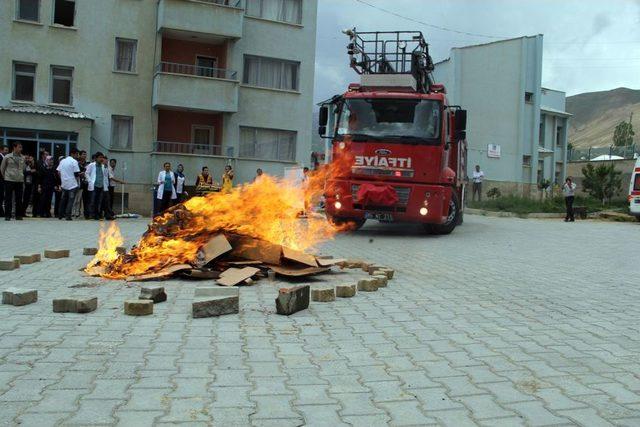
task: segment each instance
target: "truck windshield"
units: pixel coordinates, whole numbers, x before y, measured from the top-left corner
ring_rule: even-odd
[[[440,127],[440,102],[432,100],[375,98],[376,99],[345,99],[338,123],[337,136],[349,135],[355,138],[388,139],[409,139],[420,143],[436,145],[439,143]]]

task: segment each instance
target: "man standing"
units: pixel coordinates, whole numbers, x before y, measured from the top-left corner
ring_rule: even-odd
[[[13,142],[13,152],[4,156],[0,165],[0,173],[4,179],[4,212],[6,221],[10,221],[12,216],[13,202],[13,198],[15,197],[16,220],[22,220],[22,203],[24,175],[25,162],[22,154],[22,145],[18,142]]]
[[[79,151],[78,164],[80,171],[78,178],[79,184],[74,201],[72,212],[73,217],[80,218],[81,204],[84,211],[84,215],[85,219],[89,219],[88,210],[89,201],[88,198],[87,183],[85,175],[87,163],[86,159],[87,155],[86,151],[82,150]]]
[[[72,213],[76,192],[79,186],[78,181],[78,177],[80,173],[79,165],[77,160],[78,156],[78,151],[74,147],[70,151],[70,155],[64,158],[59,164],[57,168],[60,177],[62,193],[61,202],[58,218],[61,220],[64,216],[68,222],[72,220]]]
[[[4,180],[3,175],[4,174],[0,173],[0,216],[4,216]],[[4,157],[8,154],[8,150],[6,146],[2,145],[0,145],[0,164],[1,164]]]
[[[108,207],[105,203],[105,195],[108,190],[108,183],[109,177],[104,155],[100,152],[97,152],[95,156],[95,161],[91,163],[87,166],[86,173],[88,184],[88,190],[91,194],[90,215],[94,219],[99,221],[102,211],[107,211]],[[107,217],[107,219],[112,219],[114,218]]]
[[[109,199],[108,204],[109,202],[109,209],[112,214],[113,212],[113,208],[115,188],[116,183],[122,184],[126,183],[124,181],[120,180],[115,177],[115,170],[117,163],[117,159],[109,159],[109,167],[108,171],[109,177],[109,184],[108,189]]]
[[[475,201],[476,192],[478,195],[478,201],[481,202],[482,196],[482,183],[485,176],[483,171],[481,171],[480,166],[476,165],[473,172],[472,181],[473,181],[472,188],[472,201]]]

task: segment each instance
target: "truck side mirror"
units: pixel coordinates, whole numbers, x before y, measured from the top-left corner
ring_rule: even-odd
[[[326,134],[326,130],[328,121],[329,113],[329,107],[327,106],[322,106],[319,111],[319,123],[318,132],[320,136],[324,136]]]
[[[466,139],[466,134],[467,114],[467,110],[457,110],[455,113],[455,138],[458,140],[462,140]]]

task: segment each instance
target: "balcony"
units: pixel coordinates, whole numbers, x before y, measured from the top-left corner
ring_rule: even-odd
[[[154,151],[157,153],[165,153],[193,155],[199,155],[214,156],[221,155],[222,151],[222,146],[220,145],[200,144],[181,142],[155,141]]]
[[[238,87],[237,72],[225,69],[201,67],[189,64],[184,64],[165,62],[161,62],[156,68],[153,91],[153,107],[166,107],[193,111],[216,112],[238,112]]]
[[[243,6],[243,0],[159,0],[158,31],[179,36],[190,36],[197,35],[206,39],[212,37],[220,39],[238,39],[242,37],[244,11]]]

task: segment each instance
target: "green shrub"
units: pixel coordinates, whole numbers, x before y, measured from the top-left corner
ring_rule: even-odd
[[[489,200],[484,200],[481,202],[468,202],[468,207],[493,211],[499,211],[512,212],[518,214],[541,213],[560,213],[565,212],[565,202],[563,196],[549,197],[545,200],[541,200],[511,195],[508,195]],[[586,206],[589,213],[603,210],[601,202],[595,198],[582,196],[576,196],[574,202],[574,206]],[[623,198],[612,200],[608,209],[625,211],[628,206],[628,202]]]
[[[502,195],[500,191],[497,187],[493,187],[487,192],[486,196],[490,199],[495,199],[501,197],[501,195]]]

